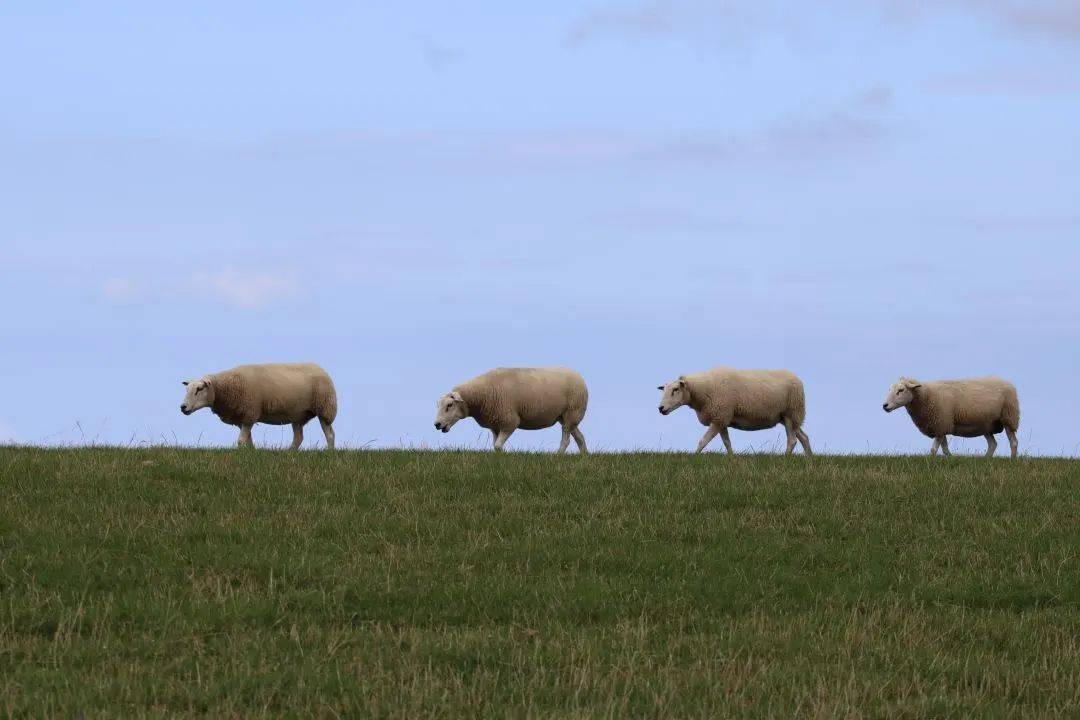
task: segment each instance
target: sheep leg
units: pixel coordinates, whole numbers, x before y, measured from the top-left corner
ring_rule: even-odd
[[[947,436],[943,435],[936,440],[940,445],[941,451],[944,456],[949,457],[952,455],[948,445]]]
[[[505,443],[514,431],[512,428],[508,430],[504,429],[499,431],[494,441],[494,450],[500,452],[502,451]]]
[[[704,449],[714,438],[719,433],[719,428],[715,425],[710,425],[705,432],[698,444],[696,451],[696,453],[701,453]]]
[[[564,454],[569,444],[570,438],[571,436],[570,431],[565,424],[562,427],[561,440],[557,454]]]
[[[727,426],[721,426],[719,430],[720,435],[723,442],[727,451],[728,455],[735,455],[731,443]]]
[[[986,457],[991,457],[995,454],[997,446],[997,441],[993,434],[987,433],[985,436],[988,445],[986,455]]]
[[[243,425],[242,424],[238,441],[238,447],[253,447],[253,443],[251,435],[253,425]]]
[[[577,445],[580,454],[588,454],[588,450],[586,444],[585,439],[579,428],[575,426],[571,431],[571,433]]]
[[[1011,457],[1016,458],[1017,457],[1018,445],[1016,431],[1010,428],[1004,428],[1010,445]]]
[[[335,434],[331,424],[320,418],[320,424],[326,440],[328,450],[333,450],[335,446]]]
[[[294,435],[290,450],[297,450],[301,445],[303,441],[303,424],[299,423],[292,423],[293,435]]]
[[[801,428],[796,428],[795,433],[804,450],[804,454],[812,457],[813,453],[809,443],[809,438]]]
[[[792,455],[797,440],[792,422],[789,420],[785,419],[784,424],[786,435],[786,455]]]

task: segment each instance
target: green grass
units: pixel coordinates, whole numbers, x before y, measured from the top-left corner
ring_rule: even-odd
[[[121,717],[207,714],[218,717],[955,717],[1056,716],[1076,714],[1080,702],[1080,463],[1064,460],[726,457],[661,454],[556,457],[528,454],[373,452],[312,453],[110,449],[52,450],[0,448],[0,711],[10,716]]]

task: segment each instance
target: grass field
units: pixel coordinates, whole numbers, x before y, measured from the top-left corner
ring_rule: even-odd
[[[207,714],[218,717],[848,717],[1075,716],[1080,710],[1080,464],[1073,461],[897,458],[648,455],[566,456],[476,453],[215,451],[0,449],[0,707],[8,716],[119,717]]]

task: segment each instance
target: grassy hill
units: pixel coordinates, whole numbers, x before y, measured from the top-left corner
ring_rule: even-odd
[[[1080,708],[1080,464],[1074,461],[907,457],[795,457],[650,454],[553,457],[529,454],[374,452],[312,453],[111,449],[55,450],[0,448],[0,712],[14,716],[131,717],[158,715],[381,717],[763,717],[1063,715]]]

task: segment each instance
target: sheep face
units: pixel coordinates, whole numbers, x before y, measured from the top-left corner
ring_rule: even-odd
[[[446,434],[456,422],[468,416],[467,406],[460,393],[455,391],[442,396],[437,403],[437,411],[434,426],[438,430]]]
[[[212,383],[209,379],[204,378],[195,380],[182,382],[186,389],[185,397],[180,407],[182,414],[189,415],[198,410],[212,405],[214,401],[214,388]]]
[[[907,405],[915,399],[915,391],[922,385],[918,381],[901,377],[898,381],[891,386],[883,404],[883,408],[886,412],[890,412],[896,409]]]
[[[659,406],[659,412],[663,415],[667,415],[689,402],[689,393],[684,379],[680,379],[658,387],[662,392],[661,400]]]

